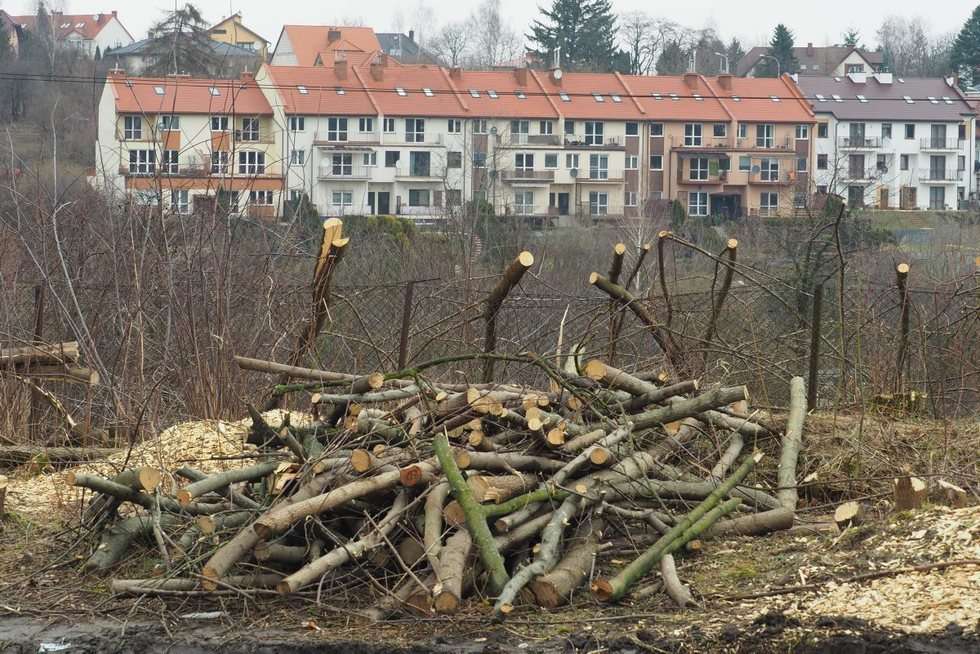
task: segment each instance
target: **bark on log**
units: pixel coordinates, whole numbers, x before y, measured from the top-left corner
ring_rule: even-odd
[[[127,501],[140,506],[150,511],[155,510],[155,501],[152,496],[123,485],[101,477],[72,473],[68,473],[66,480],[69,485],[83,487],[96,492],[111,496],[122,501]],[[169,513],[185,513],[191,515],[214,514],[225,510],[224,506],[217,504],[210,505],[201,503],[192,503],[186,506],[182,506],[176,501],[167,497],[160,497],[160,503],[161,509]]]
[[[200,580],[191,578],[152,578],[148,579],[113,579],[110,583],[110,591],[115,595],[149,595],[188,592],[200,589]],[[282,575],[271,573],[244,575],[227,577],[223,582],[224,586],[241,589],[252,589],[273,588],[282,579]]]
[[[529,585],[537,604],[546,608],[556,608],[569,602],[573,593],[588,576],[599,548],[599,541],[603,525],[601,520],[597,520],[581,531],[578,543],[571,547],[562,559],[550,572],[535,579]]]
[[[805,382],[802,377],[793,377],[790,384],[790,409],[787,425],[782,442],[781,456],[778,468],[778,478],[779,488],[777,496],[784,507],[795,512],[798,500],[796,473],[799,454],[802,444],[802,434],[806,412],[807,400]]]
[[[677,574],[674,558],[672,554],[665,554],[661,560],[660,565],[661,576],[667,593],[676,604],[681,608],[685,608],[696,603],[688,587],[681,582]]]
[[[449,486],[447,482],[440,482],[432,487],[426,499],[424,510],[423,542],[428,560],[432,570],[437,570],[440,553],[442,548],[442,540],[443,528],[442,515],[443,507],[449,494]]]
[[[231,470],[209,476],[204,479],[187,485],[177,491],[176,496],[181,506],[188,506],[193,499],[210,492],[218,491],[236,483],[255,481],[275,472],[280,465],[281,461],[271,461],[246,468]]]
[[[43,447],[20,446],[13,445],[0,447],[0,468],[13,468],[35,459],[55,465],[70,464],[85,461],[91,461],[104,459],[118,453],[119,449],[105,448]]]
[[[464,579],[468,570],[467,564],[472,547],[472,539],[470,533],[465,529],[458,529],[447,541],[445,546],[442,550],[435,573],[438,581],[433,590],[433,606],[437,614],[453,614],[457,612],[462,600]]]
[[[586,365],[584,371],[585,375],[614,389],[625,391],[635,396],[641,396],[661,392],[660,388],[649,382],[641,380],[628,373],[613,367],[597,359],[592,359]]]
[[[646,429],[700,414],[708,410],[723,406],[739,401],[749,399],[748,389],[744,386],[729,388],[718,388],[689,399],[678,399],[667,406],[634,415],[631,419],[636,430]]]
[[[633,399],[622,405],[623,409],[626,413],[635,413],[643,411],[651,404],[659,404],[675,396],[679,397],[696,392],[699,388],[699,382],[696,380],[691,380],[669,385],[661,388],[658,387],[655,391],[634,397]]]
[[[118,521],[102,534],[101,542],[82,568],[87,571],[104,571],[115,565],[126,553],[134,539],[151,535],[154,528],[154,519],[148,515],[133,517]],[[182,519],[177,516],[163,513],[160,517],[160,527],[170,529],[183,524]]]
[[[673,344],[669,334],[665,334],[662,328],[637,298],[628,291],[620,286],[612,283],[598,273],[594,272],[590,274],[589,283],[605,293],[611,298],[622,306],[629,309],[649,331],[657,344],[674,367],[680,369],[680,352]]]
[[[257,510],[262,506],[259,503],[238,492],[229,489],[225,489],[225,494],[232,503],[242,508]],[[186,466],[175,471],[176,474],[193,482],[198,482],[207,479],[208,475],[202,472]]]
[[[767,534],[772,532],[788,530],[794,527],[795,513],[783,507],[762,512],[719,521],[704,534],[704,538],[717,538],[730,535],[741,536],[755,536]]]
[[[23,368],[27,366],[56,365],[64,365],[73,364],[78,361],[80,354],[78,342],[73,341],[49,345],[34,345],[22,347],[0,349],[0,369],[12,369]]]
[[[491,353],[495,351],[497,339],[496,330],[496,321],[498,312],[504,301],[514,287],[519,284],[525,273],[533,266],[534,258],[530,252],[523,251],[511,263],[504,272],[502,277],[485,301],[484,318],[486,325],[484,343],[484,352]],[[495,361],[491,358],[486,358],[484,362],[483,373],[483,383],[493,382]]]

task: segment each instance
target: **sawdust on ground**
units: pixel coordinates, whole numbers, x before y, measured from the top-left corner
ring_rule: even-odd
[[[64,518],[77,513],[89,491],[68,485],[66,478],[68,472],[112,476],[128,468],[150,466],[164,473],[164,489],[172,492],[178,483],[171,473],[185,464],[208,474],[252,465],[255,460],[247,456],[255,451],[255,447],[245,442],[251,418],[234,422],[215,420],[186,422],[172,426],[153,438],[147,439],[129,452],[123,451],[103,460],[90,462],[62,471],[42,471],[39,475],[30,463],[11,475],[7,496],[7,509],[31,521],[42,517],[48,522],[53,517]],[[311,416],[290,411],[290,423],[295,426],[303,426],[310,423]],[[272,427],[281,426],[285,412],[272,411],[263,416]]]
[[[980,565],[964,565],[926,572],[913,572],[857,583],[828,583],[817,592],[789,597],[763,600],[756,604],[759,613],[771,611],[777,603],[785,614],[801,618],[836,617],[859,619],[884,628],[912,634],[939,633],[952,624],[972,634],[980,634]],[[840,564],[826,563],[799,567],[799,575],[802,582],[831,575],[840,579],[863,573],[926,565],[939,562],[961,560],[980,560],[980,505],[959,509],[943,507],[893,517],[884,529],[862,541],[853,551],[842,550],[835,558]],[[859,557],[868,556],[862,567]]]

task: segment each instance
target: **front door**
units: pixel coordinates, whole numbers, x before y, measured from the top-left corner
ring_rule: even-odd
[[[368,199],[369,211],[371,215],[376,215],[376,193],[369,190],[368,195]]]
[[[945,208],[945,188],[938,186],[930,188],[930,198],[929,209],[940,210]]]
[[[377,192],[377,215],[388,215],[391,213],[390,208],[390,192]]]
[[[889,209],[889,190],[886,186],[879,189],[879,208],[884,209]]]
[[[557,206],[559,215],[564,216],[569,215],[570,209],[570,193],[557,193]]]

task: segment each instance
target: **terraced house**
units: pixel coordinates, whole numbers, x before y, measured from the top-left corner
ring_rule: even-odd
[[[251,74],[243,74],[240,80],[216,80],[174,76],[162,78],[130,77],[120,72],[111,72],[100,100],[95,184],[113,196],[151,206],[162,206],[179,215],[218,205],[231,213],[243,213],[258,219],[273,219],[280,214],[283,183],[280,141],[282,130],[275,121],[272,108]]]

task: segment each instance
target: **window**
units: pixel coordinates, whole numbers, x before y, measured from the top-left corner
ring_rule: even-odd
[[[590,192],[589,197],[590,215],[595,216],[602,216],[608,214],[608,194],[604,192]]]
[[[229,116],[212,116],[210,120],[211,124],[211,132],[227,132],[229,129]]]
[[[409,192],[409,207],[427,207],[431,206],[430,195],[430,191],[423,189],[411,189]]]
[[[517,134],[525,135],[529,134],[529,120],[512,120],[510,123],[510,131],[512,135],[519,135]]]
[[[189,192],[186,190],[171,190],[171,206],[174,213],[182,215],[186,215],[190,213],[190,201]]]
[[[900,156],[900,171],[909,171],[909,155],[904,154]]]
[[[916,128],[915,124],[905,124],[905,138],[908,140],[915,140],[915,128]]]
[[[485,152],[478,151],[473,153],[473,166],[476,168],[486,168],[487,153]]]
[[[448,133],[453,134],[458,134],[462,133],[462,121],[459,119],[448,119],[447,124],[447,129]]]
[[[545,169],[553,170],[558,168],[558,153],[545,153],[544,163]]]
[[[134,198],[135,199],[135,203],[141,206],[157,206],[160,202],[160,195],[155,191],[136,191]]]
[[[298,85],[297,87],[297,91],[302,95],[308,95],[309,93],[308,88],[302,85]],[[252,49],[253,44],[249,43],[248,45],[250,50],[251,49]]]
[[[220,90],[216,87],[211,86],[210,88],[209,86],[209,92],[211,96],[215,97],[219,97],[221,94]]]
[[[158,128],[161,131],[180,131],[180,117],[173,115],[163,115],[159,117]]]
[[[727,125],[724,123],[717,123],[713,125],[713,136],[722,138],[726,137],[727,133]]]
[[[332,205],[344,209],[352,207],[353,203],[353,193],[350,191],[334,191],[332,194]]]
[[[560,99],[564,102],[571,102],[571,99],[567,92],[561,91],[559,93]]]
[[[817,168],[820,170],[827,170],[829,163],[827,154],[817,154]]]
[[[250,204],[264,206],[271,206],[274,202],[274,195],[272,190],[259,190],[257,191],[251,191],[249,195],[249,200]]]
[[[962,171],[966,170],[966,157],[960,154],[957,159],[958,168],[957,169],[958,171]]]
[[[702,124],[685,124],[685,129],[684,146],[702,146]]]
[[[306,161],[306,154],[305,150],[297,150],[293,149],[295,150],[291,150],[290,160],[290,164],[294,166],[301,166],[305,165]]]
[[[211,157],[211,175],[222,175],[227,174],[229,163],[229,153],[225,151],[213,151]]]
[[[699,158],[694,158],[690,160],[690,174],[689,179],[693,181],[704,181],[708,179],[709,173],[709,162],[708,158],[701,157]]]
[[[124,140],[142,140],[142,119],[138,116],[124,116]]]
[[[259,118],[244,118],[242,120],[241,141],[258,141],[260,133],[259,128]]]
[[[795,129],[795,136],[796,140],[809,140],[809,125],[797,125]]]
[[[604,97],[600,94],[595,92],[591,95],[593,95],[594,99],[597,103],[604,103],[605,101]]]
[[[748,132],[748,125],[745,123],[738,123],[738,138],[743,139],[747,138]]]
[[[739,156],[739,171],[747,172],[751,170],[751,156]]]
[[[301,132],[305,131],[305,117],[301,116],[290,116],[288,119],[288,125],[289,131],[294,132]]]
[[[371,152],[363,153],[362,158],[362,162],[365,167],[377,167],[377,152]]]
[[[627,191],[625,194],[625,206],[630,207],[637,207],[637,193],[634,191]]]
[[[458,189],[446,189],[446,202],[447,206],[453,206],[457,207],[462,205],[462,191]]]
[[[400,151],[385,151],[385,168],[394,168],[400,160]]]
[[[487,95],[492,99],[498,99],[499,97],[498,93],[494,90],[493,91],[492,89],[487,91]]]
[[[570,136],[575,134],[575,122],[572,120],[565,120],[564,125],[564,131],[565,135],[569,135]]]
[[[634,155],[627,155],[626,157],[625,168],[628,170],[634,170],[638,169],[638,156]]]
[[[424,87],[422,90],[424,95],[427,97],[434,97],[434,93],[432,89],[428,87]]]
[[[327,122],[327,140],[333,142],[346,142],[348,139],[348,118],[330,117]]]
[[[374,119],[370,117],[363,117],[358,119],[358,131],[363,134],[370,134],[374,132]]]
[[[828,189],[827,185],[817,185],[816,190],[817,194],[826,195],[828,191]]]
[[[257,175],[265,173],[265,153],[254,151],[243,151],[239,153],[239,174],[250,175]]]
[[[600,155],[594,154],[590,156],[590,179],[606,180],[609,176],[608,163],[609,158],[608,155]]]
[[[176,150],[166,150],[163,152],[162,165],[162,174],[179,174],[179,152]]]
[[[401,87],[396,87],[395,91],[398,95],[402,97],[406,97],[408,95],[405,89]]]
[[[396,131],[395,119],[391,118],[385,118],[383,126],[385,133],[395,133]]]
[[[603,135],[604,125],[602,122],[596,121],[585,121],[585,141],[586,145],[603,145],[604,141]]]
[[[462,168],[462,152],[458,151],[451,151],[447,153],[447,167],[451,169],[458,169]]]
[[[650,123],[650,133],[651,137],[663,137],[664,133],[664,127],[663,123]]]
[[[129,153],[129,173],[135,175],[143,175],[154,174],[156,170],[156,150],[131,150]]]
[[[488,125],[486,119],[476,119],[472,121],[473,129],[473,134],[488,134]]]
[[[774,124],[760,124],[756,126],[756,146],[762,148],[772,148],[774,144]]]
[[[416,177],[429,177],[431,174],[431,152],[424,152],[414,151],[410,153],[409,165],[410,167],[410,175]]]
[[[688,192],[688,212],[689,216],[708,216],[708,194],[705,192]]]
[[[881,134],[883,139],[892,139],[892,123],[882,123],[881,128]]]
[[[864,64],[845,64],[845,74],[851,74],[855,73],[859,74],[865,72]]]
[[[553,135],[554,125],[553,121],[548,121],[544,120],[539,122],[539,133],[542,135]]]
[[[778,193],[772,192],[762,192],[760,195],[760,214],[764,216],[769,215],[774,215],[778,210]]]
[[[961,123],[958,127],[958,140],[962,141],[966,139],[966,125]]]
[[[515,213],[519,215],[524,215],[533,214],[533,191],[515,191],[514,208]]]
[[[829,137],[829,125],[826,123],[819,123],[818,126],[818,138],[822,138],[825,139]]]
[[[794,208],[801,209],[806,208],[807,204],[807,197],[806,192],[798,191],[794,193]]]
[[[405,136],[406,142],[413,143],[421,143],[425,141],[425,120],[418,118],[405,119]]]
[[[879,173],[883,172],[887,172],[888,167],[886,155],[878,154],[876,158],[876,169]]]
[[[650,155],[650,169],[654,171],[659,171],[663,170],[663,155]]]
[[[479,98],[480,94],[478,90],[474,89],[470,89],[469,92],[470,96],[474,98]]]
[[[635,122],[627,122],[625,126],[625,132],[626,136],[638,136],[639,132],[639,124]]]
[[[797,160],[796,171],[802,173],[807,171],[807,158],[803,157],[799,157]]]
[[[580,154],[566,154],[566,168],[570,170],[579,168],[580,158]]]
[[[353,155],[350,153],[336,153],[331,156],[331,171],[333,176],[353,176]]]
[[[523,153],[517,153],[515,156],[515,169],[518,171],[533,171],[534,167],[534,158],[533,154]]]
[[[760,161],[760,179],[763,181],[775,182],[779,180],[779,159],[765,158]]]

